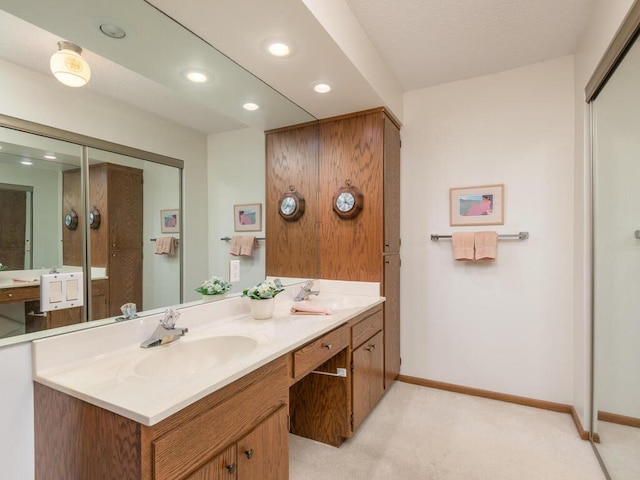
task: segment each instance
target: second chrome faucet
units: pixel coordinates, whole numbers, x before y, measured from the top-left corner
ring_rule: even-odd
[[[187,328],[174,327],[176,322],[180,316],[180,312],[176,309],[169,308],[165,312],[163,318],[159,320],[160,325],[157,326],[151,337],[141,343],[139,347],[146,348],[153,347],[173,342],[183,336],[188,332]]]

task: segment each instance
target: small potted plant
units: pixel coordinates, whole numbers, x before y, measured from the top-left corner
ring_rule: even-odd
[[[1,262],[0,265],[0,271],[3,271],[8,269],[8,266],[4,265]]]
[[[214,276],[209,279],[204,281],[201,286],[195,289],[198,292],[202,295],[205,302],[213,301],[225,298],[226,294],[231,289],[231,284],[218,277]]]
[[[275,296],[284,291],[284,287],[280,284],[270,280],[266,280],[255,286],[247,289],[242,292],[242,296],[250,299],[250,301],[253,317],[260,320],[264,319],[268,319],[272,317],[275,304]]]

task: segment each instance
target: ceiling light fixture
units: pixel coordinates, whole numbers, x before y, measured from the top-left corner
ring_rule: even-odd
[[[116,39],[121,39],[126,37],[126,32],[121,28],[117,25],[113,23],[104,23],[99,26],[99,30],[105,35],[111,38]]]
[[[259,105],[256,104],[251,102],[246,102],[248,103],[243,104],[243,108],[249,111],[254,111],[259,109],[260,108]]]
[[[331,87],[330,85],[323,83],[317,83],[313,88],[317,93],[321,93],[322,94],[330,92],[332,88]]]
[[[25,159],[20,162],[23,165],[28,166],[33,164],[33,162],[31,160]]]
[[[65,85],[72,87],[80,87],[86,85],[90,79],[91,75],[90,67],[86,61],[81,55],[82,49],[78,46],[70,42],[60,41],[58,44],[59,50],[52,55],[50,62],[50,68],[56,79]]]
[[[200,84],[205,83],[210,81],[210,75],[204,71],[196,69],[191,68],[183,71],[182,74],[185,78],[191,82]]]
[[[50,154],[46,154],[45,153],[44,158],[48,160],[54,160],[58,158],[54,155]]]
[[[290,47],[286,44],[281,42],[274,42],[269,45],[268,48],[269,53],[277,57],[285,57],[290,55],[291,51]]]

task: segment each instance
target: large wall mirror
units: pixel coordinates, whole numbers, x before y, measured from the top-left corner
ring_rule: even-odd
[[[619,59],[609,64],[608,70],[600,69],[600,82],[591,82],[592,91],[586,91],[592,107],[593,195],[593,357],[592,440],[609,478],[615,480],[628,480],[640,478],[640,376],[637,371],[640,364],[640,295],[638,291],[640,272],[640,212],[637,201],[640,183],[640,115],[640,91],[638,84],[640,77],[640,47],[637,36],[640,8],[636,3],[604,59]]]
[[[220,239],[233,233],[232,205],[264,201],[257,193],[264,184],[264,131],[316,120],[309,114],[144,0],[67,0],[63,2],[0,0],[0,31],[4,32],[0,48],[0,97],[4,109],[0,113],[0,199],[0,262],[9,267],[0,276],[9,282],[32,279],[52,269],[83,269],[88,280],[89,297],[80,317],[69,315],[53,322],[41,312],[32,296],[0,306],[0,346],[18,340],[25,334],[53,329],[52,333],[64,332],[58,326],[107,318],[111,322],[125,302],[136,302],[139,313],[197,299],[193,289],[210,274],[228,275],[229,243]],[[49,70],[49,58],[61,39],[79,44],[92,62],[92,80],[77,96],[56,82]],[[253,259],[243,260],[242,282],[234,286],[236,293],[264,273],[263,249]],[[186,81],[182,72],[186,64],[195,64],[215,77],[213,82],[195,86]],[[94,127],[90,135],[80,131],[87,141],[75,139],[74,117],[105,124],[104,136]],[[157,255],[155,239],[169,235],[177,240],[176,256]],[[161,230],[161,212],[174,211],[182,225],[168,234]],[[101,24],[114,21],[127,33],[124,39],[115,39],[102,33]],[[185,148],[177,148],[165,138],[172,125],[180,126],[177,137]],[[261,105],[258,112],[249,112],[241,107],[249,99]],[[92,212],[100,225],[87,226]],[[156,119],[149,124],[138,121],[152,116]],[[143,148],[136,143],[137,137],[144,137]],[[31,158],[29,168],[19,162]],[[47,135],[46,129],[58,130],[55,135]],[[116,113],[117,108],[126,108],[126,114]],[[127,137],[135,148],[128,150]],[[199,247],[184,253],[194,243]],[[114,137],[124,141],[112,144]],[[31,128],[34,123],[45,129]],[[223,214],[217,215],[218,203]]]

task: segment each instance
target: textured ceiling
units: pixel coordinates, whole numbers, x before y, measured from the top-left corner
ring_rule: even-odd
[[[594,0],[394,0],[345,0],[363,27],[372,42],[391,69],[405,91],[492,73],[556,58],[573,53],[577,39],[586,25]]]

